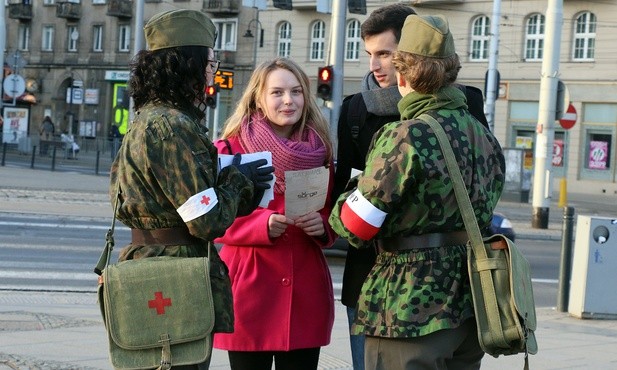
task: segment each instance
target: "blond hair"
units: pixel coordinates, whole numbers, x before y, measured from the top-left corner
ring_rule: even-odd
[[[308,77],[298,64],[287,58],[276,58],[272,60],[264,62],[257,67],[253,73],[243,94],[233,114],[226,120],[221,138],[226,138],[238,135],[243,119],[257,113],[262,113],[257,106],[258,101],[263,106],[265,106],[265,91],[267,78],[272,71],[279,69],[283,69],[292,73],[299,81],[302,89],[305,102],[300,119],[294,126],[294,131],[303,132],[307,125],[314,129],[326,147],[327,153],[326,157],[328,161],[332,160],[333,152],[333,148],[329,133],[329,124],[323,115],[310,91],[310,82]]]

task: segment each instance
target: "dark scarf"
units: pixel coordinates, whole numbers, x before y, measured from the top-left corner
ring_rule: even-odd
[[[369,72],[364,77],[362,83],[362,96],[367,108],[367,111],[378,116],[387,116],[398,115],[397,103],[401,100],[401,96],[396,85],[388,87],[382,88],[380,86],[374,78],[373,72]]]
[[[266,118],[259,114],[254,114],[249,121],[246,117],[241,124],[239,137],[242,148],[248,153],[267,151],[271,152],[276,179],[274,191],[281,194],[285,193],[285,171],[304,170],[324,166],[326,159],[326,147],[314,129],[307,122],[306,129],[301,133],[294,129],[290,138],[283,138],[276,135]]]

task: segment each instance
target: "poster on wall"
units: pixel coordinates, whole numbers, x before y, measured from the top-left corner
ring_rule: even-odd
[[[516,148],[530,149],[525,152],[523,168],[529,171],[533,168],[533,155],[532,151],[533,145],[533,137],[517,136],[515,140],[515,144]]]
[[[3,134],[2,139],[3,143],[14,144],[18,144],[20,138],[24,138],[27,137],[28,125],[28,117],[29,111],[25,108],[21,108],[5,107],[3,115]]]
[[[87,121],[83,120],[79,122],[80,126],[79,127],[79,136],[83,137],[94,138],[96,137],[96,133],[97,123],[96,121]]]
[[[553,148],[552,165],[555,167],[563,167],[564,159],[564,141],[559,139],[555,139],[553,143]]]
[[[589,146],[589,154],[588,169],[598,169],[603,170],[607,169],[608,149],[608,142],[604,141],[590,141]]]

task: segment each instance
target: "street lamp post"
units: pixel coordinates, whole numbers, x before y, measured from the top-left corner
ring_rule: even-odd
[[[250,20],[246,31],[243,37],[248,38],[254,38],[253,63],[253,70],[255,69],[257,62],[256,60],[257,56],[258,40],[260,36],[260,32],[263,28],[261,23],[259,20],[259,10],[257,10],[255,19]],[[252,33],[251,26],[255,22],[255,30],[256,28],[255,37]]]
[[[69,101],[69,110],[67,114],[68,124],[67,130],[69,135],[72,135],[73,131],[73,123],[74,117],[73,108],[74,86],[74,78],[72,72],[71,75],[69,82],[69,88],[70,92]]]

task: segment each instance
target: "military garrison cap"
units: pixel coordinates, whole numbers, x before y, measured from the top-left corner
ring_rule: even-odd
[[[166,11],[153,16],[147,23],[144,28],[145,37],[149,50],[155,50],[183,46],[203,46],[213,48],[216,37],[216,28],[211,20],[202,12],[193,10],[181,9],[178,10]]]
[[[422,56],[437,58],[444,58],[449,57],[455,54],[455,49],[453,37],[449,29],[448,22],[443,15],[423,16],[413,14],[407,17],[403,26],[400,41],[398,45],[398,50]]]

